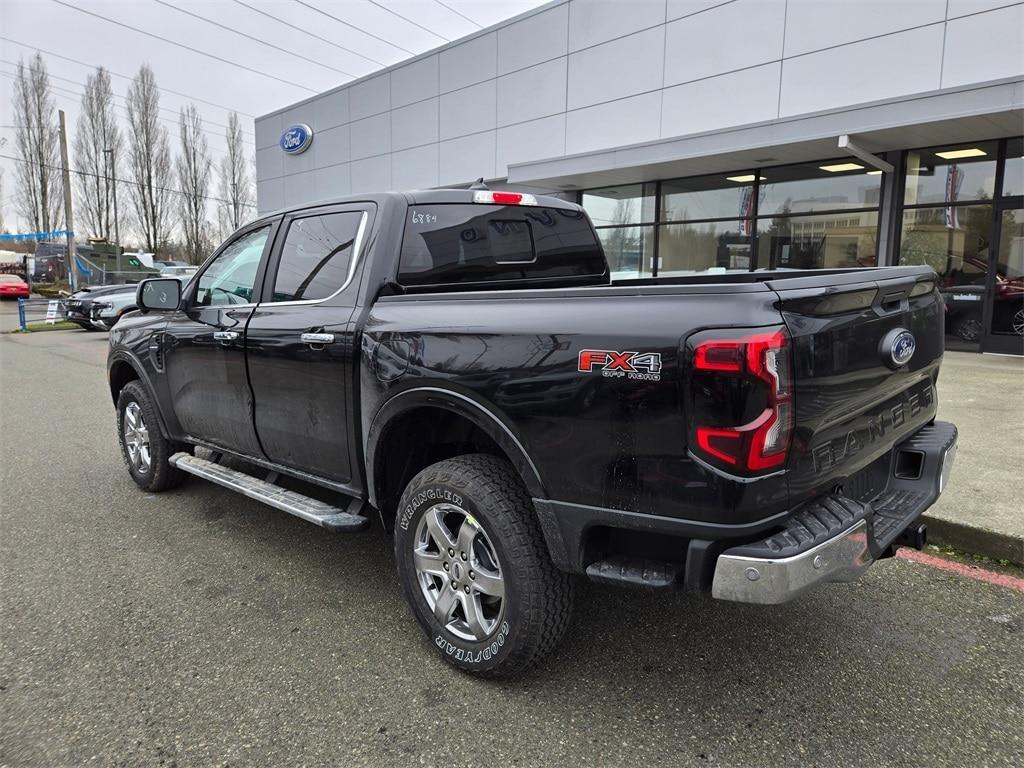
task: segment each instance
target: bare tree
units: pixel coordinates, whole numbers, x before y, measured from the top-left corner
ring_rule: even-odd
[[[173,170],[167,130],[160,125],[158,117],[160,96],[152,69],[144,63],[128,89],[127,102],[130,145],[128,152],[128,161],[133,182],[130,186],[130,196],[141,238],[147,251],[154,252],[168,239],[170,233],[169,186]]]
[[[46,66],[40,54],[36,53],[27,66],[19,59],[12,100],[18,164],[16,170],[18,193],[17,212],[37,231],[47,232],[56,229],[63,221],[63,186],[60,169],[57,119]]]
[[[180,111],[180,125],[181,149],[177,161],[178,186],[181,193],[179,199],[179,214],[184,237],[184,249],[187,260],[193,264],[200,264],[207,254],[209,235],[209,226],[206,215],[208,190],[210,182],[211,166],[207,140],[204,134],[202,120],[198,110],[193,103]]]
[[[121,152],[121,135],[114,112],[113,94],[110,73],[101,66],[95,72],[87,77],[74,144],[75,162],[78,169],[77,184],[79,194],[76,217],[80,217],[85,229],[94,237],[111,241],[112,227],[112,201]]]
[[[245,156],[240,123],[237,113],[233,112],[229,115],[226,133],[227,153],[220,163],[218,190],[221,201],[218,205],[218,220],[221,236],[224,237],[252,219],[254,213],[253,194],[249,171],[249,162]]]

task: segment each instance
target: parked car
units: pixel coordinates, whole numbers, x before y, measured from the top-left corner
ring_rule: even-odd
[[[116,293],[135,292],[138,284],[117,284],[119,285],[95,286],[86,286],[71,294],[64,302],[65,319],[78,325],[85,330],[92,331],[97,330],[92,321],[91,316],[93,302],[104,296]]]
[[[108,377],[122,452],[133,482],[149,493],[174,487],[191,473],[334,531],[361,531],[373,510],[393,536],[398,577],[415,618],[442,657],[463,671],[491,677],[518,673],[551,651],[568,628],[575,573],[605,584],[654,589],[684,588],[727,600],[768,604],[787,601],[824,582],[852,580],[901,545],[924,547],[926,532],[918,519],[947,486],[957,443],[956,427],[935,420],[945,311],[930,267],[732,272],[613,283],[594,227],[581,207],[558,199],[480,189],[366,195],[264,216],[227,240],[184,290],[177,280],[151,279],[139,285],[138,307],[110,332]],[[279,475],[314,485],[342,500],[333,504],[275,483]],[[230,456],[270,473],[264,480],[220,462]]]
[[[160,277],[173,277],[177,276],[189,278],[198,271],[198,267],[191,265],[176,265],[164,266],[160,268]]]
[[[126,313],[136,310],[137,306],[136,298],[138,290],[138,285],[124,285],[120,290],[108,292],[92,300],[89,307],[89,321],[93,329],[100,330],[109,330],[117,324]],[[183,283],[188,281],[192,275],[176,275],[171,278]]]
[[[7,298],[28,298],[30,294],[28,285],[22,278],[17,275],[11,274],[0,274],[0,299]]]

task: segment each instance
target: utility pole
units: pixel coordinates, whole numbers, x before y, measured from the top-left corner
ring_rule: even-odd
[[[71,194],[70,173],[67,143],[66,116],[63,110],[59,110],[59,133],[63,180],[65,219],[65,226],[67,234],[67,268],[70,287],[72,292],[77,290],[76,268],[75,259],[76,254],[75,249]]]
[[[117,190],[116,169],[114,161],[114,149],[103,149],[104,154],[109,155],[109,178],[112,191],[113,205],[114,231],[114,240],[116,256],[117,270],[121,271],[121,250],[119,238],[119,229],[116,188]]]

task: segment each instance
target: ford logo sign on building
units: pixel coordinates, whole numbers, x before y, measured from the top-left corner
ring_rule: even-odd
[[[308,125],[302,124],[297,124],[289,127],[282,134],[279,143],[283,151],[289,154],[299,154],[305,151],[311,144],[313,137],[313,131]]]
[[[907,364],[914,355],[916,348],[916,341],[914,336],[909,330],[902,328],[894,328],[883,338],[879,351],[883,361],[888,367],[895,369]]]

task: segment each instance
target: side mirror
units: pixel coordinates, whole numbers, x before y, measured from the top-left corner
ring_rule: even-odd
[[[136,304],[143,313],[149,311],[167,312],[177,310],[181,301],[182,284],[178,279],[156,278],[142,281],[138,287],[136,295]]]

